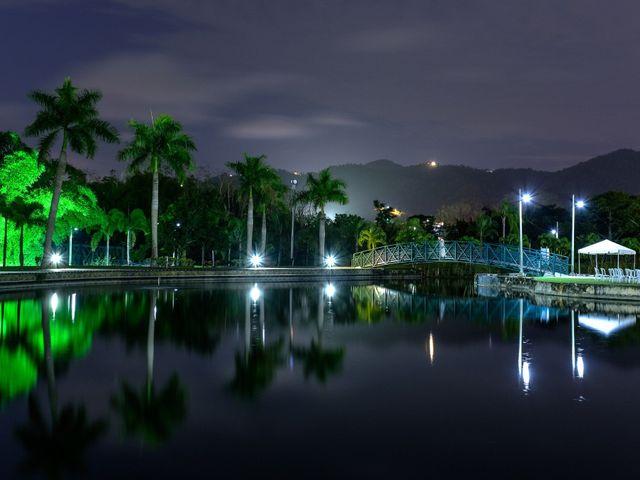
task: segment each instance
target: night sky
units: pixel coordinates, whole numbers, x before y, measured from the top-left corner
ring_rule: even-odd
[[[26,97],[31,89],[53,90],[68,75],[80,86],[100,89],[105,94],[99,110],[123,133],[128,119],[148,120],[150,112],[172,114],[194,137],[198,146],[196,162],[211,173],[223,171],[225,162],[239,160],[243,151],[266,154],[270,163],[279,168],[307,171],[344,163],[366,163],[383,157],[407,165],[434,159],[444,164],[462,164],[484,168],[521,167],[555,170],[621,147],[638,148],[640,127],[640,1],[576,1],[278,0],[103,0],[0,0],[0,43],[2,50],[0,101],[0,128],[22,131],[37,110]],[[102,146],[94,162],[71,156],[71,163],[98,175],[124,166],[115,160],[116,148]]]

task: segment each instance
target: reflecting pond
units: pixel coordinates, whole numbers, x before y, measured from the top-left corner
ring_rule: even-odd
[[[583,304],[569,308],[550,302],[477,295],[465,283],[309,284],[180,285],[156,287],[39,290],[0,296],[0,443],[3,453],[0,478],[208,478],[219,476],[389,477],[462,476],[538,477],[544,474],[627,475],[637,472],[637,411],[640,400],[640,306]]]

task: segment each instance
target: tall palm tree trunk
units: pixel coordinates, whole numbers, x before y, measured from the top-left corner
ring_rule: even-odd
[[[319,265],[322,266],[324,260],[325,254],[324,255],[325,249],[325,215],[323,207],[320,212],[319,219]]]
[[[503,238],[503,241],[506,236],[506,216],[503,216],[502,219],[502,240]]]
[[[24,224],[20,225],[19,247],[19,263],[22,268],[24,265]]]
[[[157,227],[158,223],[159,199],[159,173],[156,167],[153,172],[152,198],[151,203],[151,222],[152,244],[152,260],[154,264],[157,260],[158,256],[158,231]]]
[[[252,251],[253,233],[253,226],[254,222],[253,215],[254,211],[253,198],[252,192],[250,191],[248,204],[247,225],[247,236],[246,251],[247,259],[251,255]]]
[[[51,338],[49,312],[47,299],[43,297],[42,300],[41,317],[43,336],[43,345],[45,358],[47,385],[50,407],[52,421],[55,421],[57,414],[57,393],[55,385],[55,379],[54,362],[51,344]]]
[[[149,311],[147,343],[147,376],[146,381],[147,395],[147,399],[150,399],[153,383],[154,348],[156,312],[157,302],[157,293],[155,290],[151,292]]]
[[[130,230],[127,230],[126,235],[127,236],[126,241],[126,257],[127,265],[130,265]]]
[[[8,232],[8,219],[5,215],[4,220],[4,224],[3,245],[3,258],[2,267],[6,267],[7,248]]]
[[[110,262],[110,238],[107,234],[106,239],[106,265],[109,266]]]
[[[262,214],[261,237],[261,244],[260,249],[261,255],[265,256],[266,250],[267,225],[266,222],[266,205],[262,205]]]
[[[63,141],[57,167],[53,193],[47,224],[43,256],[41,263],[42,267],[48,267],[51,265],[52,243],[59,201],[60,199],[62,185],[66,169],[67,159],[67,142],[66,131],[63,135]]]

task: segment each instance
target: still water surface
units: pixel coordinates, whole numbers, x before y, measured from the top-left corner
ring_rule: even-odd
[[[575,310],[546,307],[518,299],[476,297],[469,288],[441,285],[437,288],[407,284],[366,285],[338,284],[201,286],[116,289],[62,289],[3,296],[0,300],[0,421],[0,478],[121,478],[336,477],[450,478],[454,476],[528,478],[571,476],[627,477],[638,473],[640,386],[640,308],[621,305],[584,305]]]

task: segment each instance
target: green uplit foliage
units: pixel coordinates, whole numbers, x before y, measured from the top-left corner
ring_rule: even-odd
[[[19,196],[24,196],[28,190],[39,178],[46,168],[38,162],[38,152],[17,151],[4,157],[4,161],[0,167],[0,192],[9,202]]]

